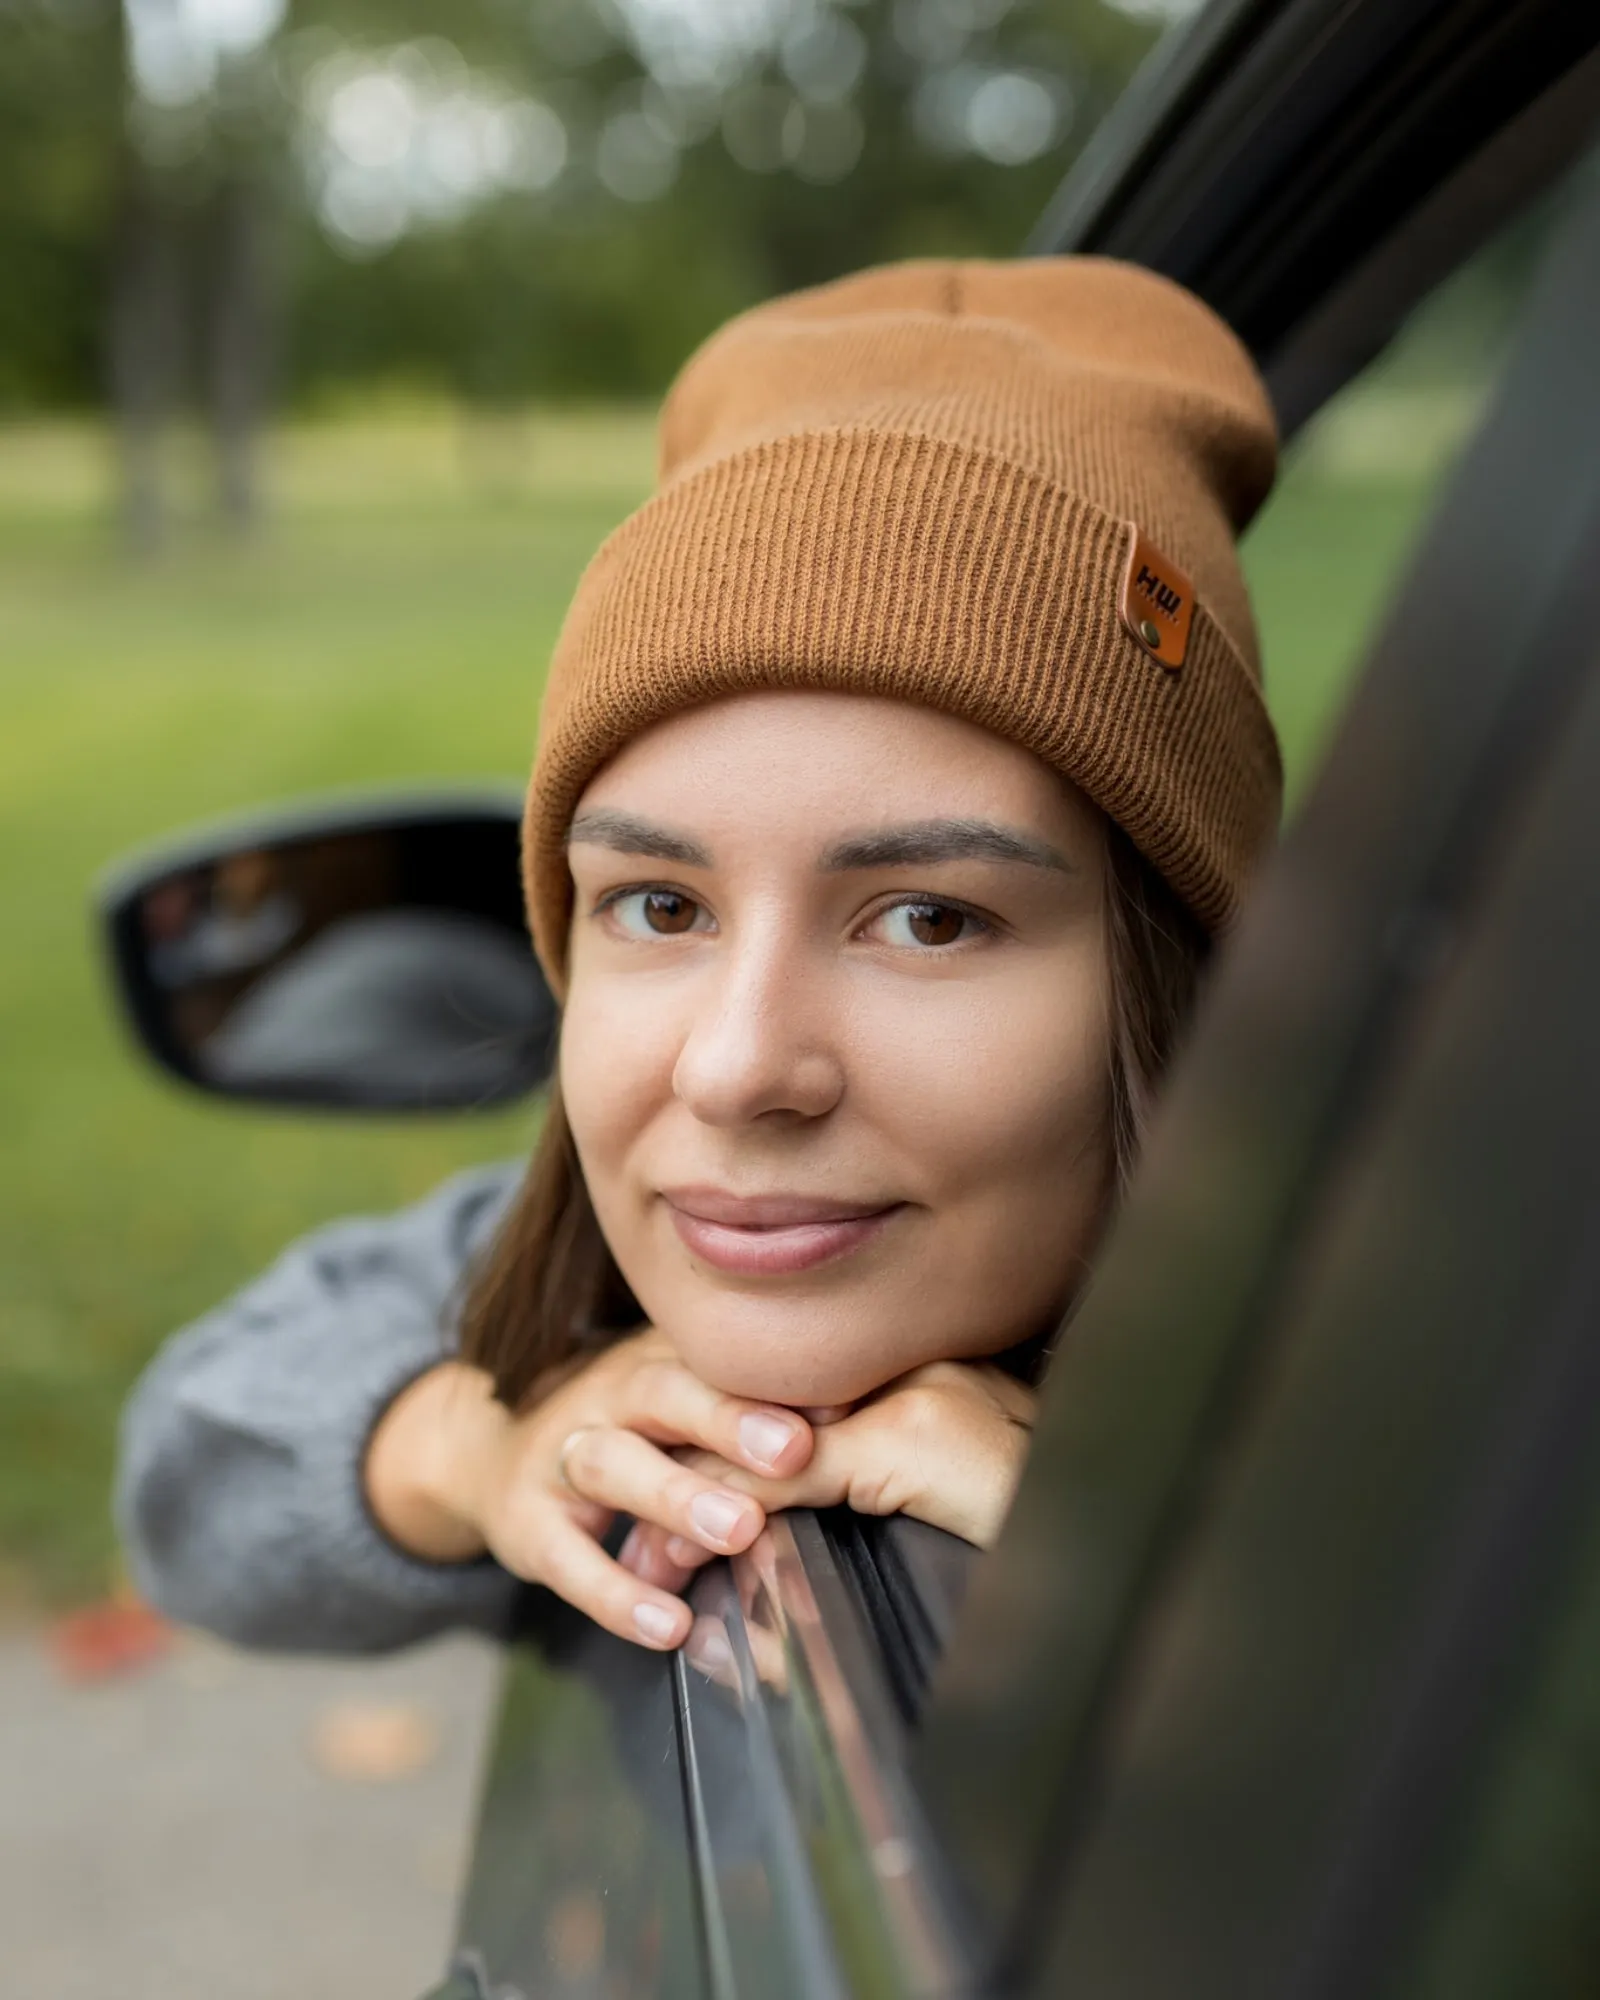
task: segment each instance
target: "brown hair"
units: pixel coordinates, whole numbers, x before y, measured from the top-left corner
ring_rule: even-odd
[[[522,1405],[549,1370],[612,1343],[643,1317],[603,1238],[580,1167],[557,1083],[552,1085],[544,1126],[520,1194],[471,1284],[461,1321],[461,1354],[493,1377],[497,1398],[513,1409]],[[1114,1182],[1108,1209],[1134,1164],[1156,1087],[1188,1019],[1211,942],[1205,929],[1119,827],[1106,823],[1106,939],[1111,988],[1109,1136]]]

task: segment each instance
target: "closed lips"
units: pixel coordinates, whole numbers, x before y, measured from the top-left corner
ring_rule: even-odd
[[[781,1276],[797,1273],[848,1255],[867,1244],[904,1205],[900,1203],[845,1202],[791,1194],[736,1196],[718,1189],[686,1188],[663,1192],[678,1237],[697,1260],[727,1273],[748,1276]]]
[[[754,1229],[784,1229],[815,1224],[861,1219],[882,1214],[899,1203],[878,1201],[843,1201],[792,1194],[738,1195],[711,1188],[695,1187],[663,1190],[663,1197],[675,1210],[691,1218],[728,1227]]]

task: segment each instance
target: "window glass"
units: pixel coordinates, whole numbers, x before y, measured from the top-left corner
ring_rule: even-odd
[[[1566,1603],[1554,1621],[1522,1700],[1513,1710],[1475,1810],[1463,1816],[1454,1868],[1413,1953],[1390,1988],[1389,2000],[1504,2000],[1510,1995],[1574,1996],[1592,1993],[1595,1968],[1600,1964],[1600,1899],[1594,1892],[1600,1869],[1600,1512],[1596,1512],[1583,1535]]]
[[[1284,742],[1290,809],[1307,789],[1342,702],[1437,500],[1486,411],[1547,247],[1571,206],[1592,187],[1600,159],[1594,158],[1500,234],[1422,304],[1380,358],[1324,409],[1286,451],[1279,487],[1245,542],[1244,556],[1262,632],[1268,696]],[[1563,1591],[1536,1633],[1461,1811],[1431,1899],[1384,1992],[1384,2000],[1507,2000],[1507,1996],[1590,1994],[1600,1954],[1600,1902],[1593,1891],[1600,1865],[1600,1506],[1592,1498],[1587,1516],[1575,1526]]]
[[[1311,421],[1287,448],[1275,493],[1243,543],[1244,560],[1261,631],[1267,697],[1283,741],[1290,811],[1303,793],[1339,709],[1448,475],[1478,424],[1511,341],[1546,238],[1563,203],[1548,198],[1494,239],[1417,308],[1381,356]]]

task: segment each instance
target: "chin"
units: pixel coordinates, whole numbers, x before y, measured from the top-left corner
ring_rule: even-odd
[[[837,1340],[832,1327],[823,1332],[799,1326],[717,1324],[717,1315],[698,1316],[680,1333],[669,1320],[655,1318],[656,1326],[668,1336],[683,1362],[709,1386],[725,1394],[792,1407],[815,1407],[856,1402],[929,1357],[886,1355],[881,1344],[858,1332],[848,1343]]]
[[[890,1374],[822,1370],[796,1365],[791,1357],[750,1355],[701,1357],[679,1349],[685,1362],[709,1386],[727,1395],[794,1408],[852,1404],[865,1398],[904,1370],[896,1369]]]

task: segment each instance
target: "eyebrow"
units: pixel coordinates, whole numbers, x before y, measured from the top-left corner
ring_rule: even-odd
[[[708,869],[714,865],[710,852],[694,840],[631,814],[611,809],[595,809],[576,816],[567,834],[568,845],[583,843],[601,846],[621,853],[640,855],[689,867]]]
[[[1053,846],[1019,830],[979,819],[954,817],[916,821],[844,837],[825,851],[819,865],[823,872],[836,873],[900,866],[927,866],[972,859],[1020,863],[1064,873],[1076,873],[1075,866]],[[587,844],[707,870],[716,865],[709,850],[690,838],[632,814],[612,809],[595,809],[576,816],[568,833],[568,844]]]
[[[1050,844],[1013,828],[973,818],[938,818],[883,828],[841,839],[825,852],[820,865],[829,873],[894,866],[930,866],[958,860],[994,860],[1020,863],[1066,873],[1076,872],[1072,863]]]

